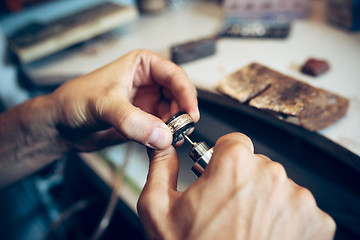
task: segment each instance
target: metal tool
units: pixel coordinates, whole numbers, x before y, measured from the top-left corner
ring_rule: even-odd
[[[198,143],[191,140],[188,135],[194,130],[195,125],[191,117],[187,113],[183,112],[178,112],[166,122],[167,125],[170,129],[173,135],[173,145],[180,141],[184,139],[190,144],[191,148],[189,154],[194,163],[192,170],[198,177],[203,173],[207,165],[211,159],[213,152],[213,148],[211,148],[203,141]]]
[[[213,153],[213,148],[211,148],[204,142],[203,141],[198,143],[194,142],[186,135],[184,135],[185,140],[191,145],[191,149],[190,150],[189,155],[194,162],[195,162],[192,168],[192,171],[199,177],[204,171],[207,165],[210,161]]]

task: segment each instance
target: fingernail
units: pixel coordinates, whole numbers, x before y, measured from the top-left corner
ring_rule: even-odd
[[[153,130],[150,136],[148,143],[149,147],[156,149],[164,149],[169,146],[171,145],[172,140],[171,133],[169,129],[165,124],[164,126],[158,127]]]
[[[198,108],[198,106],[194,112],[194,118],[197,120],[201,119],[200,118],[200,113]]]

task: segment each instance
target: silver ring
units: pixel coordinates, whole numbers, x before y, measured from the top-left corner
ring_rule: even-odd
[[[172,133],[173,134],[180,129],[185,126],[189,123],[193,122],[192,118],[186,113],[179,116],[173,120],[169,123],[168,122],[168,127],[169,127]]]

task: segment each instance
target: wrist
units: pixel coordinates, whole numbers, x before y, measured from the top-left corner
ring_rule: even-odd
[[[30,164],[33,171],[37,170],[64,156],[70,149],[70,145],[63,140],[56,128],[56,119],[58,115],[57,104],[52,94],[36,97],[26,102],[14,110],[18,112],[14,114],[19,115],[19,136],[22,136],[18,139],[17,153],[16,155],[17,161]]]
[[[70,145],[65,142],[61,137],[56,127],[56,120],[58,117],[58,110],[56,101],[51,94],[47,95],[36,97],[20,106],[19,113],[20,117],[19,124],[24,138],[23,142],[26,147],[33,148],[33,147],[37,148],[38,153],[42,155],[47,155],[52,158],[57,158],[62,156],[70,150]]]
[[[15,182],[39,170],[54,161],[60,158],[69,151],[70,147],[61,139],[55,127],[54,114],[56,106],[50,95],[47,96],[37,97],[15,107],[0,115],[0,188]]]

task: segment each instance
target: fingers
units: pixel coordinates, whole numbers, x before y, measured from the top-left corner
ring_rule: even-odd
[[[236,176],[230,176],[231,173],[242,175],[240,174],[249,175],[252,165],[250,161],[255,157],[253,153],[254,149],[251,141],[246,135],[239,133],[232,133],[221,137],[218,139],[214,147],[214,152],[210,162],[206,168],[205,173],[210,175],[215,174],[221,176],[225,176],[229,178],[229,182]]]
[[[293,218],[297,217],[303,222],[308,224],[304,224],[304,230],[300,226],[298,229],[300,234],[305,232],[309,239],[333,239],[335,232],[336,228],[336,224],[332,217],[320,209],[317,205],[316,200],[312,193],[307,189],[301,186],[290,180],[287,182],[289,191],[288,190],[289,201],[290,203],[288,207],[290,209],[289,213]]]
[[[110,129],[95,132],[90,134],[87,134],[84,136],[86,134],[81,134],[85,137],[77,140],[75,140],[75,137],[70,136],[71,139],[73,139],[73,144],[76,149],[80,151],[89,152],[104,148],[104,147],[111,146],[117,144],[122,143],[128,140],[128,139],[121,135],[118,131],[113,128],[108,128]]]
[[[147,218],[152,215],[161,216],[167,214],[162,211],[166,211],[169,209],[172,193],[175,193],[177,188],[177,182],[179,166],[177,155],[175,149],[171,146],[164,150],[156,150],[148,149],[148,154],[150,158],[150,165],[147,180],[140,197],[138,203],[138,210],[139,214],[142,219]]]
[[[251,181],[256,182],[263,182],[266,184],[270,183],[273,190],[282,191],[282,187],[288,182],[290,182],[285,169],[280,163],[276,162],[261,154],[255,154],[253,143],[249,137],[240,133],[232,133],[219,138],[214,148],[214,152],[210,162],[205,171],[205,174],[212,175],[216,178],[222,179],[221,181],[227,181],[238,188]]]
[[[107,116],[101,118],[118,129],[121,134],[146,146],[157,149],[166,149],[171,143],[171,134],[169,130],[163,122],[180,110],[188,112],[195,122],[199,120],[199,114],[196,90],[187,77],[185,73],[180,67],[166,59],[158,55],[146,50],[135,50],[126,55],[107,67],[107,72],[122,72],[117,80],[119,82],[121,91],[109,91],[111,96],[107,95],[110,99],[105,99],[101,106],[110,105],[102,111],[98,111]],[[162,117],[162,121],[158,118],[149,116],[145,111],[156,115]],[[132,104],[141,107],[141,110],[131,105]],[[168,101],[160,101],[161,96]]]
[[[300,236],[306,236],[307,239],[331,239],[334,234],[336,226],[332,218],[324,212],[317,206],[316,201],[312,193],[307,189],[298,185],[288,178],[285,168],[279,163],[272,161],[267,157],[263,155],[253,153],[254,149],[250,139],[242,134],[234,133],[222,137],[217,141],[212,158],[204,173],[206,181],[211,181],[211,187],[217,189],[218,194],[227,198],[235,197],[237,203],[246,202],[247,208],[242,210],[245,214],[246,210],[250,211],[249,216],[256,218],[257,214],[260,214],[262,221],[261,229],[267,229],[269,235],[278,236],[282,236],[286,239],[295,239]],[[262,209],[258,212],[254,211],[252,213],[250,209]],[[228,186],[227,191],[225,190],[224,186]]]
[[[235,132],[223,136],[218,139],[216,145],[226,145],[231,142],[240,144],[247,148],[250,152],[254,152],[254,147],[252,142],[250,138],[242,133]]]
[[[175,100],[177,104],[179,109],[172,108],[172,115],[181,110],[187,112],[193,119],[196,123],[198,121],[200,116],[197,104],[197,95],[195,87],[192,85],[183,69],[166,59],[160,56],[148,51],[140,51],[138,55],[139,61],[143,68],[149,67],[149,72],[154,80],[160,85],[170,90],[172,96]],[[170,95],[166,92],[165,90],[165,95]]]
[[[147,182],[146,184],[150,186],[157,186],[156,188],[160,189],[160,191],[168,192],[168,189],[176,191],[177,189],[177,180],[178,176],[179,164],[177,154],[174,147],[170,146],[170,147],[164,150],[156,150],[148,149],[148,153],[150,160],[150,164]]]
[[[103,117],[106,122],[108,122],[117,129],[120,133],[126,137],[142,144],[148,147],[156,149],[165,149],[171,145],[172,141],[172,136],[171,132],[164,122],[158,118],[135,107],[129,102],[125,99],[115,98],[116,99],[111,99],[111,103],[107,104],[104,104],[102,112],[103,112]]]

